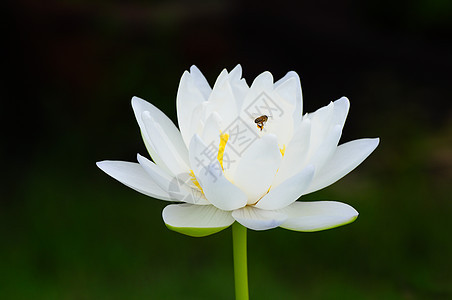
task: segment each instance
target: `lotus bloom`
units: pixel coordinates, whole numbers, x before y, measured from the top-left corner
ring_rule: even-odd
[[[163,211],[163,219],[168,228],[192,236],[204,236],[218,232],[237,222],[250,229],[263,230],[279,227],[297,231],[315,231],[327,229],[350,223],[357,218],[358,212],[347,204],[331,201],[297,201],[300,196],[314,192],[332,184],[357,167],[378,145],[380,139],[360,139],[338,145],[349,108],[349,100],[344,97],[312,113],[302,114],[302,96],[299,76],[293,71],[275,83],[271,73],[265,72],[259,75],[249,87],[241,75],[241,68],[239,64],[229,73],[223,69],[212,89],[198,68],[194,66],[182,76],[177,95],[177,115],[179,128],[155,106],[137,97],[132,98],[132,106],[146,147],[153,161],[138,154],[136,163],[117,161],[103,161],[96,164],[106,173],[129,187],[154,198],[182,203],[167,205]]]

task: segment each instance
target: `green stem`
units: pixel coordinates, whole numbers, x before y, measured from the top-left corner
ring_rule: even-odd
[[[239,223],[235,222],[232,226],[233,240],[233,248],[234,266],[235,284],[235,288],[236,300],[249,300],[248,289],[247,266],[247,229]]]

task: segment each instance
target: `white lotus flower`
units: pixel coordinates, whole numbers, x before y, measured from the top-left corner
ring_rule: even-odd
[[[312,113],[302,115],[302,96],[299,76],[293,71],[275,83],[270,72],[259,74],[250,87],[241,76],[241,68],[239,64],[229,73],[223,69],[212,89],[200,71],[194,66],[182,76],[177,96],[177,114],[180,131],[167,116],[150,103],[136,97],[132,98],[132,106],[146,146],[154,162],[140,155],[137,163],[117,161],[103,161],[96,164],[106,173],[129,187],[154,198],[185,203],[167,205],[163,211],[163,220],[170,229],[192,236],[205,236],[227,228],[236,221],[248,228],[255,230],[264,230],[279,227],[299,231],[315,231],[327,229],[350,223],[357,218],[358,212],[347,204],[331,201],[304,202],[296,200],[301,196],[329,186],[357,167],[378,145],[380,139],[359,139],[337,146],[349,108],[349,100],[344,97]]]

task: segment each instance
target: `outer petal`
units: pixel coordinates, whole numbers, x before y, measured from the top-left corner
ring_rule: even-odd
[[[226,70],[223,71],[218,78],[215,84],[206,106],[206,119],[212,112],[217,112],[221,117],[224,123],[223,125],[227,126],[233,122],[238,116],[238,104],[230,81],[230,77]]]
[[[196,88],[202,93],[204,99],[207,100],[212,90],[208,82],[200,70],[194,65],[193,64],[190,68],[190,73],[193,79],[193,83]]]
[[[195,237],[201,237],[216,233],[230,226],[234,221],[230,212],[220,210],[210,205],[201,206],[188,204],[180,204],[178,205],[169,205],[164,208],[162,215],[166,226],[170,229],[180,233]]]
[[[254,80],[251,88],[254,89],[262,91],[271,91],[274,89],[273,82],[274,82],[273,75],[268,71],[264,71],[264,72],[258,75]]]
[[[212,160],[210,160],[206,157],[204,157],[204,152],[209,149],[201,140],[198,135],[194,135],[190,144],[190,157],[191,165],[195,174],[196,178],[201,186],[208,201],[221,210],[232,210],[240,208],[246,205],[247,201],[247,198],[244,192],[225,178],[221,166],[216,157]]]
[[[203,102],[207,100],[211,92],[211,88],[202,74],[196,66],[191,66],[190,73],[186,71],[182,76],[177,94],[177,114],[180,130],[184,141],[188,149],[188,147],[191,137],[194,133],[192,123],[194,116],[193,114],[196,107],[200,105]]]
[[[313,164],[317,170],[321,169],[330,158],[331,158],[335,151],[339,142],[342,132],[342,128],[340,125],[336,125],[330,129],[325,138],[318,148],[314,152],[309,155],[309,164]]]
[[[256,141],[246,150],[237,167],[237,169],[234,175],[234,183],[245,192],[248,198],[248,204],[253,204],[267,192],[271,184],[280,165],[282,157],[278,145],[276,137],[271,134],[264,136]]]
[[[167,191],[171,180],[173,178],[159,168],[156,164],[144,157],[139,154],[137,154],[137,160],[141,166],[153,181],[163,190]]]
[[[237,105],[237,110],[240,110],[242,106],[243,102],[244,99],[249,89],[245,79],[241,78],[242,76],[242,69],[240,64],[239,64],[229,73],[230,83],[235,99],[235,101]]]
[[[318,231],[333,228],[353,222],[358,216],[358,212],[352,207],[343,203],[331,201],[319,201],[315,202],[295,202],[286,208],[278,211],[288,214],[288,219],[279,227],[297,231],[308,231],[306,232]]]
[[[272,188],[267,195],[266,195],[256,203],[255,207],[267,210],[274,210],[283,208],[294,202],[301,196],[307,188],[311,182],[314,175],[315,168],[311,165],[300,172],[294,176],[290,178],[275,188]]]
[[[137,159],[139,163],[148,174],[153,180],[162,190],[167,191],[172,200],[185,202],[193,204],[206,205],[210,204],[199,189],[192,184],[192,179],[189,173],[183,174],[178,177],[172,177],[167,174],[161,170],[158,166],[151,161],[141,155],[137,154]]]
[[[282,212],[263,210],[249,206],[245,207],[232,212],[232,217],[241,224],[246,227],[250,229],[257,230],[265,230],[274,228],[280,226],[287,219],[287,215]]]
[[[273,111],[268,109],[264,107],[263,103],[260,99],[264,95],[264,101],[268,101],[274,93],[273,77],[271,73],[266,71],[257,76],[254,80],[245,97],[242,104],[241,111],[241,116],[244,120],[257,117],[264,114],[270,116]],[[276,112],[280,115],[280,109]],[[270,108],[275,108],[270,105]]]
[[[152,158],[156,163],[158,165],[163,168],[166,172],[171,173],[165,164],[157,154],[151,143],[149,136],[146,132],[144,124],[142,117],[143,112],[148,111],[152,118],[157,122],[168,137],[174,145],[175,149],[180,149],[187,148],[182,140],[181,135],[179,131],[172,121],[161,111],[153,105],[137,97],[132,97],[132,105],[136,119],[139,125],[143,138],[146,147]]]
[[[339,125],[343,127],[349,111],[350,105],[349,99],[346,97],[341,97],[341,98],[333,102],[334,106],[334,114],[333,118],[331,122],[332,126],[335,125]]]
[[[338,100],[332,102],[328,105],[319,109],[313,113],[308,114],[303,118],[307,118],[311,119],[311,139],[310,143],[311,147],[311,151],[309,155],[311,156],[322,143],[327,136],[331,130],[331,128],[337,125],[342,129],[346,119],[348,112],[350,106],[349,101],[346,97],[343,97]]]
[[[306,114],[303,118],[311,119],[311,132],[310,147],[313,151],[321,144],[325,137],[329,129],[330,121],[332,118],[334,110],[334,106],[333,102],[330,102],[329,105],[322,107],[314,112]]]
[[[184,173],[189,173],[190,170],[188,166],[189,159],[188,158],[188,151],[184,144],[174,143],[170,136],[166,133],[158,122],[152,116],[149,111],[144,111],[142,117],[143,121],[150,144],[155,151],[173,175],[178,175]]]
[[[300,172],[306,164],[307,154],[309,150],[311,129],[311,123],[309,119],[304,119],[295,131],[292,139],[287,146],[285,153],[280,166],[273,182],[272,187],[274,188],[286,180]]]
[[[332,126],[322,142],[316,148],[312,147],[309,140],[313,133],[306,133],[309,129],[309,118],[302,121],[301,126],[294,136],[294,137],[287,147],[287,156],[285,154],[279,171],[273,183],[276,187],[283,181],[304,169],[309,164],[313,165],[317,173],[320,168],[321,169],[332,156],[336,150],[342,131],[342,127],[339,125]]]
[[[329,161],[325,164],[323,168],[317,172],[313,180],[306,193],[310,193],[321,189],[332,184],[350,172],[366,159],[375,149],[379,143],[379,138],[375,138],[373,139],[361,139],[352,141],[338,146],[335,152]]]
[[[102,161],[96,163],[99,168],[106,173],[120,182],[129,187],[143,194],[162,200],[175,201],[169,196],[168,192],[162,189],[146,172],[138,163],[125,162],[121,161]]]
[[[296,125],[302,118],[302,91],[299,77],[297,73],[293,71],[289,71],[284,77],[277,81],[274,85],[276,91],[280,94],[282,98],[287,99],[287,101],[291,102],[295,105],[295,109],[293,117]]]

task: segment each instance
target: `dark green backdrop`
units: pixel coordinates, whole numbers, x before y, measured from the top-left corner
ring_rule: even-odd
[[[198,1],[137,2],[101,1],[39,1],[20,0],[9,3],[3,11],[5,50],[2,89],[2,143],[3,175],[0,207],[0,299],[233,299],[233,273],[230,229],[209,237],[196,239],[169,231],[163,224],[161,212],[166,203],[141,195],[115,181],[96,168],[95,162],[104,159],[135,161],[136,153],[146,154],[130,104],[131,97],[135,95],[151,101],[175,121],[175,97],[180,76],[192,64],[198,65],[212,85],[221,70],[241,62],[248,84],[261,72],[269,69],[277,79],[292,69],[302,77],[305,111],[312,111],[344,95],[350,98],[351,108],[341,142],[363,137],[381,137],[380,146],[360,167],[338,183],[302,199],[329,199],[349,203],[361,213],[357,221],[345,227],[317,233],[297,233],[279,229],[262,232],[249,232],[249,278],[251,299],[446,299],[452,296],[452,201],[451,197],[452,165],[451,60],[452,12],[451,1],[431,0],[403,1],[284,2]]]

